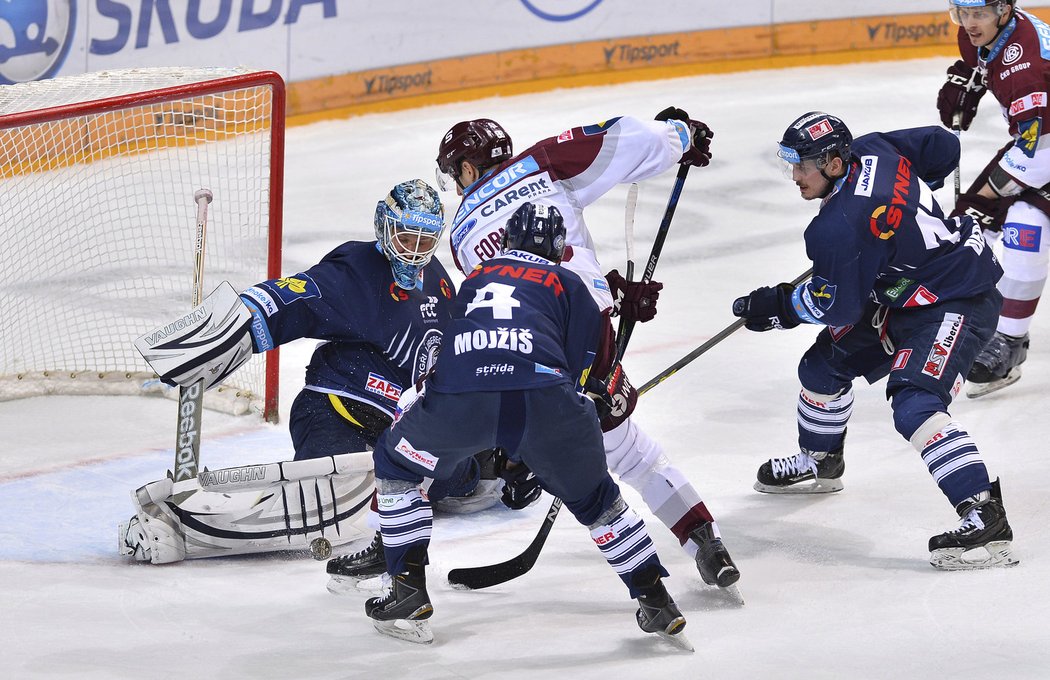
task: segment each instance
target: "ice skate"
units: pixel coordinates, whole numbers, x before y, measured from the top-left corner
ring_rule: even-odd
[[[841,478],[844,472],[843,448],[841,447],[826,453],[803,452],[787,458],[770,459],[759,468],[754,489],[763,493],[786,494],[812,494],[837,492],[844,488]]]
[[[655,633],[675,645],[688,651],[695,651],[692,645],[682,632],[686,624],[686,620],[664,586],[659,575],[655,575],[655,581],[648,585],[637,588],[640,594],[637,600],[639,607],[636,613],[636,619],[640,628],[647,633]]]
[[[714,522],[706,522],[689,533],[690,539],[697,543],[699,547],[695,558],[698,570],[703,581],[709,585],[714,585],[722,589],[741,604],[745,604],[736,583],[740,577],[740,573],[721,539],[717,526]]]
[[[386,573],[385,556],[380,532],[376,532],[372,541],[367,547],[358,552],[333,558],[328,561],[326,570],[330,577],[327,588],[332,594],[344,594],[361,590],[375,590],[375,587],[363,587],[365,583],[377,583],[376,578]]]
[[[1013,535],[1003,506],[998,478],[992,484],[992,489],[970,498],[959,505],[957,509],[962,520],[957,529],[932,537],[929,542],[930,560],[931,565],[941,570],[966,570],[1014,566],[1019,563],[1012,555],[1011,546]]]
[[[397,574],[391,578],[389,590],[381,596],[368,599],[365,604],[366,614],[373,619],[374,628],[381,633],[399,639],[419,644],[428,644],[433,642],[433,634],[428,620],[434,612],[426,589],[424,565],[408,563],[408,571]]]
[[[1021,376],[1020,366],[1026,359],[1030,342],[1028,333],[1021,337],[1008,336],[997,331],[989,342],[978,355],[967,376],[967,397],[976,398],[1004,388],[1018,381]]]

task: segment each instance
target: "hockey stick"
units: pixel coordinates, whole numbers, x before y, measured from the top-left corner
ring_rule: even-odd
[[[954,196],[955,202],[957,205],[961,191],[961,160],[957,164],[954,171]],[[961,139],[961,112],[957,112],[953,115],[952,124],[952,130],[957,139]]]
[[[202,379],[187,387],[180,387],[174,472],[172,478],[175,483],[197,479],[200,456],[201,417],[203,408],[204,380]],[[197,212],[194,273],[192,293],[192,306],[197,307],[203,302],[203,275],[208,209],[213,197],[212,191],[201,187],[194,194]],[[194,492],[174,493],[174,500],[176,505]]]
[[[625,206],[625,238],[627,258],[626,271],[625,279],[629,281],[633,279],[634,265],[634,234],[635,214],[637,206],[639,187],[638,183],[632,183],[629,188],[627,195]]]
[[[504,562],[493,565],[453,569],[448,573],[448,580],[451,585],[468,589],[479,589],[497,585],[521,576],[533,567],[562,506],[562,500],[555,497],[536,536],[524,552]],[[651,279],[662,250],[690,165],[681,165],[641,281],[648,283]],[[633,235],[634,213],[637,201],[637,186],[633,184],[628,196],[625,217],[625,227],[628,243],[628,281],[633,273]],[[634,323],[627,324],[621,319],[615,358],[612,365],[613,371],[621,359],[633,329]]]
[[[675,363],[661,372],[637,390],[640,397],[685,366],[735,332],[745,324],[745,319],[741,318],[734,322]],[[791,283],[794,287],[811,276],[813,269],[809,268],[808,270],[794,279]]]
[[[660,225],[641,279],[641,283],[649,283],[652,279],[658,261],[673,217],[683,189],[685,180],[691,166],[682,164],[679,169]],[[635,323],[621,319],[617,335],[616,356],[613,367],[621,360],[631,337]]]
[[[535,564],[562,506],[562,500],[556,497],[547,512],[538,532],[534,539],[522,553],[501,563],[484,566],[452,569],[448,575],[448,581],[452,586],[465,589],[481,589],[504,583],[528,572]]]

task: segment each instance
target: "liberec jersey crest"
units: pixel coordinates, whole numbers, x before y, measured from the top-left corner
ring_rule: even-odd
[[[299,294],[305,293],[306,289],[306,281],[289,277],[277,279],[275,285],[281,288],[287,288],[292,292]]]
[[[310,276],[304,273],[293,276],[276,279],[261,284],[277,296],[286,305],[298,300],[318,297],[322,297],[320,289]]]

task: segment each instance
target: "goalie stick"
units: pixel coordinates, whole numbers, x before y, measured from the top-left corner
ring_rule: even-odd
[[[175,483],[187,480],[197,480],[200,455],[201,417],[203,408],[204,388],[202,379],[187,387],[180,387],[174,467],[172,478]],[[203,274],[208,211],[208,207],[214,197],[210,189],[202,188],[193,193],[197,210],[194,271],[192,294],[192,307],[198,307],[203,302]],[[177,504],[193,493],[193,491],[174,494],[174,499]]]
[[[535,564],[562,506],[562,500],[556,497],[547,512],[535,538],[521,554],[498,564],[454,569],[449,572],[448,581],[452,586],[467,589],[482,589],[509,581],[528,572]],[[682,164],[678,173],[641,281],[648,283],[652,278],[690,167]],[[625,210],[625,227],[628,255],[627,281],[633,276],[633,228],[638,189],[633,182],[628,192]],[[622,358],[634,326],[621,319],[617,340],[617,350],[610,374],[614,370]]]

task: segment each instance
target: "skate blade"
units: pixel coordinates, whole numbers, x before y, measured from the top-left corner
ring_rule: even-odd
[[[841,479],[816,479],[785,486],[778,486],[766,485],[756,481],[754,485],[755,490],[763,493],[788,495],[786,494],[821,494],[832,493],[840,491],[845,487]]]
[[[685,626],[685,621],[684,617],[680,617],[668,626],[668,630],[673,630],[678,632],[657,631],[656,634],[678,648],[691,652],[696,652],[692,644],[682,631]]]
[[[723,587],[718,588],[742,607],[745,603],[738,586],[734,584]]]
[[[389,585],[389,579],[386,574],[369,577],[357,577],[331,574],[326,587],[329,592],[336,595],[342,595],[362,593],[374,594],[385,590]]]
[[[388,621],[373,620],[374,628],[382,634],[401,640],[417,644],[432,644],[434,637],[429,621],[425,620],[417,620],[397,619]]]
[[[1002,389],[1016,382],[1020,379],[1021,375],[1020,367],[1014,367],[1004,378],[985,383],[978,383],[968,382],[966,386],[966,396],[969,398],[977,398]]]
[[[988,543],[984,546],[967,550],[962,548],[949,548],[933,551],[930,556],[930,562],[935,568],[948,571],[965,570],[972,570],[1016,566],[1020,562],[1012,556],[1011,541],[997,541]]]

